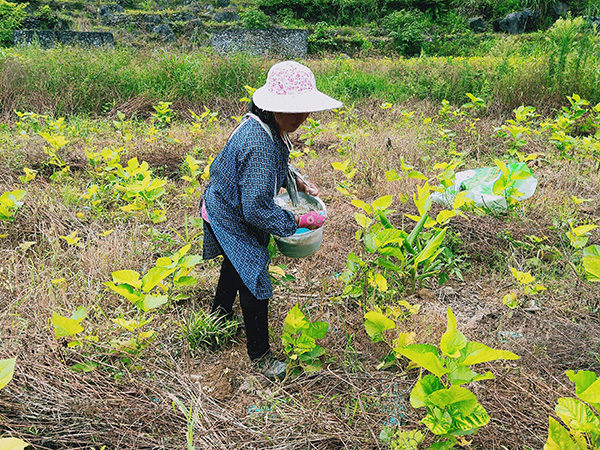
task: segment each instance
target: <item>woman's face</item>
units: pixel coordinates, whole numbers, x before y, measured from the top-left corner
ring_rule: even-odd
[[[274,112],[273,115],[280,132],[286,132],[291,133],[297,130],[307,118],[309,115],[309,113],[282,113]]]

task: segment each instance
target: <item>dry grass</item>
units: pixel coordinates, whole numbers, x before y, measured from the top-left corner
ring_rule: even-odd
[[[186,291],[190,299],[179,301],[153,317],[156,339],[137,357],[125,362],[122,354],[110,350],[109,340],[127,335],[109,319],[134,316],[129,305],[104,289],[112,271],[123,269],[146,271],[156,259],[182,247],[186,217],[198,217],[196,201],[182,199],[181,163],[190,151],[206,159],[223,145],[234,123],[223,120],[197,137],[190,134],[187,122],[176,122],[170,134],[181,142],[146,142],[141,125],[126,154],[147,161],[169,180],[166,223],[152,225],[113,211],[95,216],[78,197],[88,182],[84,149],[122,145],[112,127],[98,124],[98,131],[74,140],[69,149],[69,161],[79,168],[68,182],[52,183],[44,171],[27,187],[26,204],[13,224],[0,223],[0,233],[9,235],[0,241],[0,357],[18,357],[14,379],[0,394],[0,431],[31,442],[38,449],[86,448],[153,449],[186,448],[186,417],[173,402],[177,398],[196,415],[193,444],[199,449],[384,449],[378,433],[392,421],[416,429],[423,412],[411,408],[407,397],[418,374],[401,366],[383,372],[375,369],[386,348],[370,341],[363,328],[363,314],[369,302],[340,298],[342,285],[338,278],[350,251],[361,252],[352,215],[357,211],[335,188],[345,177],[330,164],[349,158],[359,170],[351,184],[358,197],[369,202],[386,193],[395,195],[393,221],[409,230],[414,224],[402,214],[416,212],[412,201],[401,202],[401,196],[412,197],[417,181],[404,179],[391,183],[385,180],[384,171],[400,168],[400,157],[430,175],[436,162],[448,160],[448,145],[423,118],[436,116],[436,106],[417,102],[401,106],[405,111],[415,111],[415,119],[406,119],[399,110],[392,114],[371,103],[356,111],[357,119],[344,123],[332,113],[319,116],[323,124],[339,123],[316,139],[317,158],[304,157],[304,171],[321,189],[329,214],[323,246],[315,256],[295,261],[279,255],[273,263],[285,265],[296,281],[277,287],[271,305],[272,344],[275,351],[281,353],[280,332],[287,311],[298,302],[313,320],[327,320],[331,329],[322,343],[331,358],[322,372],[275,384],[254,373],[246,358],[244,337],[219,353],[192,357],[178,329],[193,309],[208,309],[218,274],[217,262],[205,262],[196,272],[199,285]],[[472,449],[540,449],[545,441],[548,418],[558,397],[573,394],[563,371],[570,369],[598,370],[599,296],[596,288],[577,279],[564,260],[548,257],[536,274],[550,289],[537,297],[538,311],[510,310],[500,300],[513,285],[507,266],[526,268],[537,249],[523,245],[528,235],[547,236],[548,242],[565,252],[564,225],[554,223],[572,217],[598,221],[599,179],[571,161],[545,158],[535,170],[540,182],[537,194],[522,209],[507,215],[469,215],[469,220],[452,220],[451,230],[461,235],[457,246],[469,264],[463,266],[464,282],[454,278],[442,288],[428,283],[419,293],[401,298],[423,305],[420,314],[402,324],[406,331],[416,331],[419,342],[436,343],[445,329],[445,311],[450,306],[468,338],[518,353],[522,360],[488,365],[497,378],[472,387],[493,420],[473,438]],[[478,135],[466,135],[462,124],[449,124],[457,131],[457,150],[466,153],[466,168],[486,165],[506,148],[493,129],[503,122],[499,117],[484,117],[477,124]],[[23,140],[3,146],[0,191],[19,188],[22,166],[44,168],[43,142]],[[67,349],[64,339],[55,340],[49,319],[54,310],[66,316],[81,305],[90,311],[84,323],[99,340],[94,346]],[[88,360],[97,361],[101,368],[89,373],[73,372],[68,366]],[[355,134],[357,140],[340,155],[338,131]],[[77,230],[84,246],[70,247],[60,237]],[[138,98],[121,107],[130,115],[149,106]],[[189,228],[194,253],[201,252],[200,230]],[[530,141],[531,148],[549,153],[553,150],[541,137]],[[593,199],[586,206],[577,208],[567,201],[571,195]],[[222,117],[240,113],[234,107]],[[295,135],[297,149],[304,144]]]

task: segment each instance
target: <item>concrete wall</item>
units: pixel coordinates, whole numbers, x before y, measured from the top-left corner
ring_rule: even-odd
[[[42,30],[15,30],[13,34],[13,40],[15,45],[30,45],[34,42],[38,42],[43,47],[53,47],[57,45],[78,45],[91,47],[110,46],[114,46],[114,37],[112,33],[104,32],[86,32],[64,31]]]
[[[214,32],[211,37],[211,46],[217,51],[221,53],[247,52],[256,55],[277,55],[292,58],[301,58],[306,56],[308,44],[308,30],[297,30],[273,28],[264,30],[234,29],[228,29]]]

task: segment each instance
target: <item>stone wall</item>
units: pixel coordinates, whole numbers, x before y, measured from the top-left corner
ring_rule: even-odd
[[[234,29],[227,29],[214,32],[211,37],[211,46],[217,51],[221,53],[247,52],[253,55],[277,55],[292,58],[301,58],[306,56],[308,45],[308,30],[298,30],[273,28],[264,30]]]
[[[15,30],[13,36],[14,45],[30,45],[35,42],[39,42],[42,47],[53,47],[59,45],[78,45],[91,47],[114,46],[114,37],[112,33],[106,32],[85,32],[65,31],[43,30]]]

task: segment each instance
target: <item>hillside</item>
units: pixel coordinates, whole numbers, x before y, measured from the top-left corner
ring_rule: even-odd
[[[169,45],[187,50],[209,45],[211,33],[226,28],[264,29],[272,27],[309,30],[309,55],[345,53],[351,56],[385,55],[394,54],[409,56],[423,54],[464,56],[485,54],[502,34],[542,31],[547,29],[560,17],[584,15],[593,23],[600,14],[600,5],[597,0],[564,2],[543,2],[528,0],[485,2],[446,0],[420,2],[405,0],[282,1],[276,0],[200,2],[193,0],[180,1],[124,0],[117,2],[70,0],[37,0],[26,3],[25,16],[18,28],[87,31],[107,31],[113,33],[118,45],[139,47]]]

